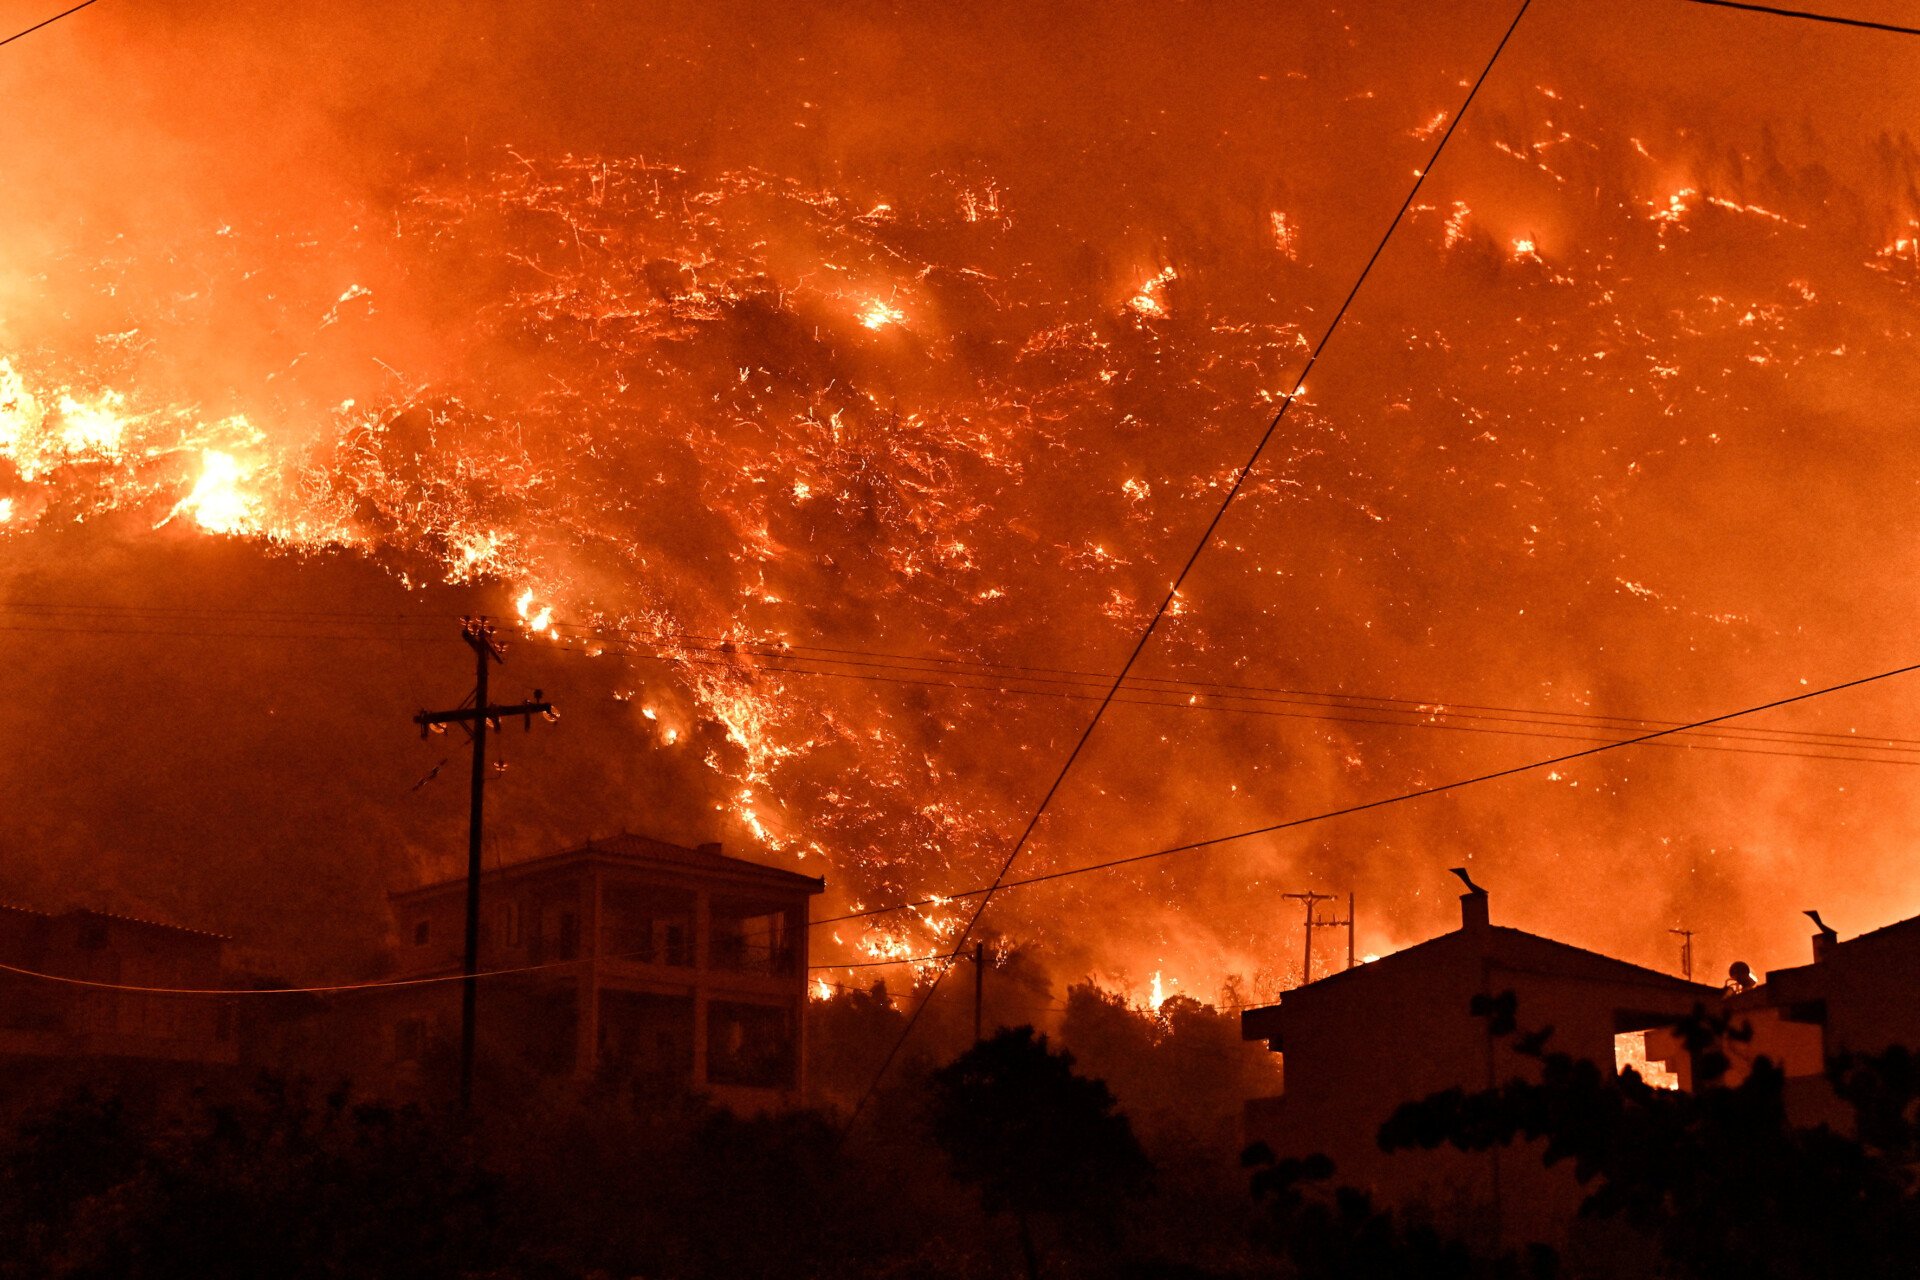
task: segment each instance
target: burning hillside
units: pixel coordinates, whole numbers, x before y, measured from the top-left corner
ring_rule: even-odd
[[[1199,54],[1210,76],[1165,63],[1164,31],[1110,22],[1107,61],[987,107],[959,70],[864,44],[859,20],[799,32],[790,58],[687,46],[709,20],[620,32],[685,95],[637,124],[596,122],[612,73],[596,45],[576,105],[534,104],[522,138],[485,110],[376,164],[360,143],[315,144],[327,180],[294,198],[227,175],[149,207],[71,175],[4,203],[19,227],[0,265],[0,532],[15,650],[160,604],[126,578],[125,548],[220,538],[290,574],[365,561],[332,616],[358,618],[457,599],[518,619],[526,660],[564,669],[591,709],[566,708],[613,792],[642,760],[669,807],[608,816],[702,828],[830,879],[836,913],[975,886],[989,875],[1147,616],[1451,111],[1493,20],[1416,54],[1372,11],[1320,19],[1290,50],[1256,17],[1242,46]],[[1912,345],[1920,246],[1912,144],[1844,118],[1675,127],[1664,109],[1617,106],[1636,73],[1566,56],[1558,29],[1519,41],[1256,474],[1171,621],[1022,870],[1044,871],[1235,830],[1554,751],[1559,738],[1717,712],[1908,659],[1888,622],[1907,604]],[[1781,937],[1770,891],[1823,866],[1821,893],[1877,920],[1917,906],[1890,878],[1907,855],[1826,823],[1905,818],[1906,690],[1323,833],[1010,896],[988,924],[1078,967],[1208,994],[1227,972],[1278,982],[1282,889],[1358,889],[1367,951],[1429,928],[1438,868],[1475,853],[1541,923],[1644,953],[1681,917],[1719,939]],[[943,906],[836,928],[825,954],[854,961],[934,950],[958,920]],[[986,24],[999,89],[1052,60],[1061,37],[1002,13]],[[971,139],[912,131],[942,105],[962,119],[1030,119]],[[861,74],[883,63],[916,88],[896,121]],[[201,599],[203,553],[171,550],[182,577],[161,599]],[[1637,894],[1645,914],[1596,921],[1581,904],[1601,892]],[[56,130],[9,145],[37,171],[58,170]],[[218,49],[254,48],[250,18],[207,32]],[[17,62],[5,71],[49,102],[59,85]],[[561,836],[549,813],[522,826],[523,845]],[[529,58],[587,30],[522,36]],[[15,818],[9,848],[39,839],[47,821]],[[216,153],[234,138],[195,124],[193,145]],[[151,102],[116,127],[178,119]],[[48,54],[63,76],[106,55]],[[365,879],[403,878],[407,860],[386,856]],[[43,691],[73,697],[83,663]],[[1377,158],[1348,174],[1338,150]]]

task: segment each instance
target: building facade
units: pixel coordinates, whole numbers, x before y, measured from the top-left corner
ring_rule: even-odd
[[[190,993],[224,986],[224,937],[195,929],[86,909],[54,913],[0,904],[0,962],[24,973],[0,971],[0,1055],[12,1059],[81,1059],[226,1065],[238,1060],[232,1005],[225,1000]]]
[[[1462,895],[1462,925],[1456,931],[1287,992],[1279,1004],[1244,1011],[1241,1034],[1282,1054],[1284,1094],[1248,1103],[1247,1138],[1267,1142],[1281,1157],[1323,1153],[1335,1160],[1337,1182],[1369,1190],[1381,1204],[1421,1206],[1472,1238],[1493,1242],[1556,1241],[1578,1200],[1577,1187],[1565,1169],[1545,1170],[1535,1149],[1382,1153],[1378,1129],[1399,1105],[1454,1088],[1472,1092],[1536,1073],[1539,1065],[1470,1011],[1475,997],[1514,992],[1520,1031],[1554,1028],[1547,1048],[1617,1068],[1631,1064],[1674,1085],[1686,1082],[1687,1065],[1676,1041],[1664,1031],[1700,1004],[1717,1004],[1721,991],[1525,932],[1492,924],[1485,892]]]
[[[688,848],[629,833],[485,873],[482,884],[481,970],[499,973],[480,982],[479,1017],[483,1046],[513,1054],[538,1072],[584,1076],[606,1073],[687,1087],[738,1109],[758,1110],[795,1104],[802,1095],[810,897],[824,891],[823,880],[724,855],[717,843]],[[450,977],[460,972],[465,934],[466,881],[459,877],[391,895],[401,980]],[[448,981],[398,989],[380,1003],[386,1051],[394,1067],[420,1064],[459,1033],[459,982]]]
[[[1729,1080],[1737,1083],[1755,1057],[1766,1056],[1787,1075],[1786,1096],[1790,1118],[1802,1125],[1826,1123],[1842,1131],[1852,1128],[1852,1114],[1827,1084],[1827,1064],[1852,1055],[1876,1055],[1896,1046],[1920,1050],[1920,942],[1920,916],[1845,940],[1824,927],[1812,937],[1811,963],[1768,971],[1759,985],[1728,997],[1727,1010],[1753,1033],[1750,1040],[1727,1047],[1735,1068]]]

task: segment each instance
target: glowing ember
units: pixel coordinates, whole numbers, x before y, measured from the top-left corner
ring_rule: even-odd
[[[1276,211],[1270,214],[1270,222],[1276,247],[1284,258],[1289,262],[1298,260],[1297,231],[1284,212]]]
[[[1166,286],[1178,278],[1175,268],[1168,266],[1142,283],[1138,290],[1128,301],[1127,306],[1138,315],[1149,318],[1163,318],[1169,313],[1162,295]]]

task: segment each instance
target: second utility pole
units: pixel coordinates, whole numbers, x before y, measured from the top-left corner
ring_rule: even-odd
[[[984,942],[976,942],[973,959],[974,963],[974,1004],[973,1015],[975,1044],[981,1043],[982,1038],[982,1016],[984,973]]]
[[[1300,985],[1304,986],[1312,981],[1312,968],[1311,964],[1312,952],[1313,930],[1316,926],[1314,917],[1315,907],[1318,902],[1332,900],[1332,896],[1310,892],[1288,893],[1280,895],[1287,899],[1304,901],[1306,907],[1305,938],[1303,972]]]
[[[463,961],[460,1078],[460,1102],[463,1109],[470,1108],[474,1067],[480,913],[480,884],[484,819],[485,749],[489,721],[497,728],[501,716],[524,715],[529,729],[533,713],[551,715],[553,708],[536,689],[533,701],[509,706],[493,706],[488,704],[489,664],[504,661],[504,654],[495,642],[491,621],[483,617],[463,620],[462,638],[476,653],[476,684],[472,707],[442,712],[421,712],[414,718],[425,733],[451,722],[468,726],[472,744],[472,754],[464,956]]]
[[[1351,969],[1356,964],[1355,950],[1355,913],[1354,908],[1355,896],[1351,891],[1348,896],[1348,913],[1344,919],[1327,919],[1311,921],[1309,928],[1345,928],[1347,935],[1347,957],[1346,968]]]

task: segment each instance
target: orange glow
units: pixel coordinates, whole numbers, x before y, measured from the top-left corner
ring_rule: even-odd
[[[172,515],[186,514],[202,529],[210,533],[230,535],[252,534],[260,530],[260,501],[246,491],[245,484],[252,473],[230,454],[216,450],[208,450],[202,455],[200,473],[191,491],[174,509]]]
[[[325,615],[409,697],[471,655],[389,626],[395,613],[500,616],[515,695],[567,681],[578,778],[515,764],[500,810],[514,839],[621,821],[827,876],[823,914],[985,885],[1140,635],[1459,105],[1472,32],[1376,42],[1373,19],[1240,5],[1181,55],[1178,91],[1163,92],[1169,30],[1200,31],[1185,8],[1103,25],[1100,47],[1069,65],[1019,14],[900,10],[898,41],[842,15],[773,23],[752,42],[714,39],[689,8],[610,40],[562,14],[539,41],[502,40],[498,23],[419,24],[447,41],[354,39],[353,5],[288,8],[313,41],[267,39],[221,5],[183,21],[276,88],[235,112],[173,45],[101,5],[7,68],[19,129],[0,146],[0,598]],[[1012,873],[1015,879],[1351,805],[1846,673],[1910,587],[1869,531],[1901,527],[1919,246],[1910,156],[1859,121],[1900,119],[1897,93],[1845,104],[1777,92],[1793,65],[1723,95],[1698,86],[1730,64],[1602,41],[1595,65],[1528,45],[1547,64],[1490,77],[1298,395]],[[1773,891],[1804,882],[1863,926],[1920,906],[1902,878],[1910,755],[1742,738],[1739,725],[1678,751],[1650,745],[1418,805],[995,896],[982,930],[1158,1007],[1170,993],[1282,990],[1300,963],[1298,927],[1261,895],[1312,884],[1357,895],[1376,954],[1449,926],[1444,868],[1478,850],[1513,921],[1645,964],[1661,954],[1631,914],[1587,910],[1597,892],[1637,895],[1730,947],[1795,945]],[[125,849],[146,799],[112,771],[0,829],[22,848],[81,813],[74,848]],[[328,795],[352,832],[406,827],[341,882],[375,886],[410,871],[433,794],[393,801],[439,754],[389,791]],[[975,905],[960,899],[842,928],[816,960],[896,959],[938,952]],[[1911,709],[1862,694],[1856,704],[1781,712],[1768,732],[1893,734]],[[50,702],[113,678],[118,630],[93,624],[70,669],[26,662]],[[184,833],[169,857],[128,875],[129,897],[222,893]],[[1696,120],[1626,90],[1674,62]],[[132,80],[110,127],[74,107],[76,86]],[[220,831],[237,846],[280,838],[258,817]],[[667,86],[636,115],[630,97],[642,65]],[[206,767],[207,814],[242,812]],[[444,110],[406,88],[443,68]],[[289,692],[274,727],[311,712]]]
[[[1668,1070],[1665,1061],[1649,1061],[1647,1055],[1646,1032],[1619,1033],[1614,1037],[1615,1049],[1616,1071],[1623,1074],[1630,1070],[1638,1074],[1645,1083],[1656,1089],[1676,1090],[1681,1086],[1678,1073]]]
[[[1163,294],[1166,286],[1179,278],[1174,267],[1168,266],[1142,283],[1137,292],[1128,300],[1127,307],[1140,316],[1152,319],[1164,318],[1169,313]]]

